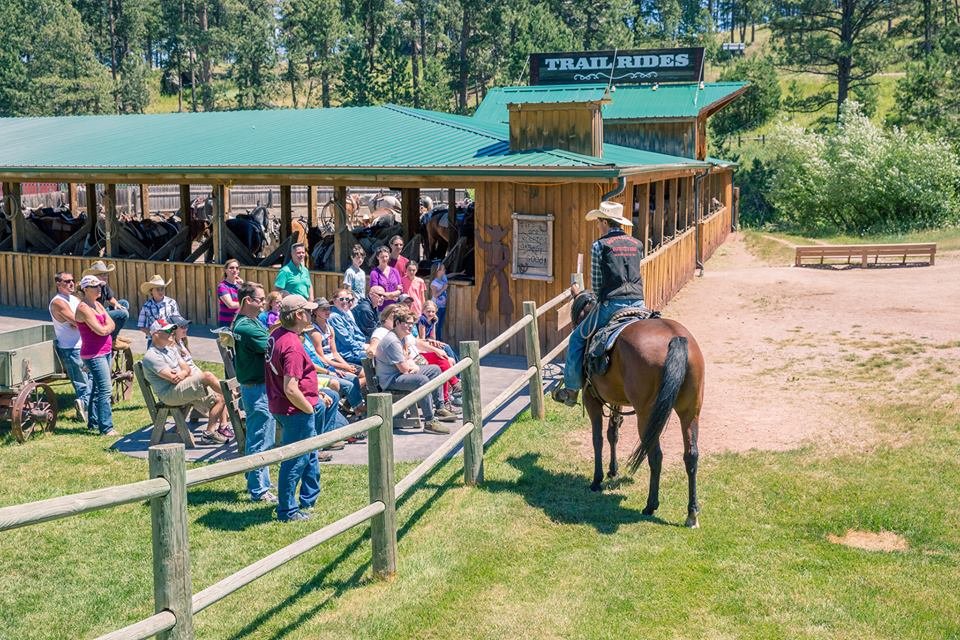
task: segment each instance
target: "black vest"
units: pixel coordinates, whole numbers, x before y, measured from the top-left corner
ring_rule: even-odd
[[[600,302],[615,299],[630,299],[643,300],[643,288],[640,264],[643,256],[642,242],[624,233],[614,235],[604,237],[597,241],[601,244],[601,254],[600,267],[602,276],[600,290],[597,292]]]

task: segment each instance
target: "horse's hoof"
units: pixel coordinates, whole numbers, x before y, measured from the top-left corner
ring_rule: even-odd
[[[689,514],[684,525],[688,528],[695,529],[699,528],[699,522],[697,514]]]
[[[614,479],[612,478],[616,478],[619,476],[618,472],[614,471],[612,472],[608,472],[607,474],[607,478]]]
[[[602,485],[599,483],[595,483],[591,484],[590,488],[592,492],[600,492],[602,489]]]
[[[650,507],[652,506],[647,506],[641,511],[642,515],[647,516],[652,516],[655,512],[657,508],[656,506]]]

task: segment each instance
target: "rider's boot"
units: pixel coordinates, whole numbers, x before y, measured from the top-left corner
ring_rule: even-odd
[[[563,388],[556,389],[552,392],[552,396],[555,401],[565,404],[567,406],[575,406],[577,403],[579,392],[579,390],[562,387]]]

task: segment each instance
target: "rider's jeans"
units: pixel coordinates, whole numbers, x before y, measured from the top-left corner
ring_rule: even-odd
[[[567,352],[564,373],[564,386],[577,391],[583,387],[583,376],[582,367],[587,338],[598,328],[604,326],[617,311],[632,306],[643,306],[643,299],[616,299],[607,301],[594,307],[584,320],[574,330],[571,334]]]

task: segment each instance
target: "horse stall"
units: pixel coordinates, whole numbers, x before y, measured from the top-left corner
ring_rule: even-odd
[[[0,121],[0,140],[13,140],[1,170],[7,235],[0,237],[0,305],[46,308],[56,271],[81,272],[94,258],[106,258],[118,266],[110,285],[139,308],[138,285],[154,274],[174,280],[169,291],[191,321],[216,323],[215,291],[227,257],[240,258],[243,278],[271,286],[293,240],[306,239],[321,268],[313,273],[316,294],[329,295],[340,285],[353,243],[367,244],[368,252],[395,233],[406,239],[405,255],[422,260],[441,259],[452,268],[444,337],[451,343],[471,339],[487,342],[521,316],[523,301],[546,302],[567,287],[578,268],[589,275],[589,248],[597,233],[583,215],[605,198],[620,201],[634,222],[632,232],[648,249],[643,265],[648,305],[660,309],[683,285],[729,232],[732,206],[732,169],[714,162],[616,146],[605,141],[600,109],[610,98],[603,89],[574,101],[510,107],[508,125],[475,124],[472,118],[398,107],[234,112],[144,118],[134,115],[112,120],[109,139],[127,142],[89,155],[105,134],[88,126],[88,117]],[[69,184],[71,205],[81,183],[101,212],[57,244],[24,214],[20,199],[21,183],[51,181]],[[151,208],[151,191],[178,190],[181,216],[160,216],[174,227],[158,247],[139,240],[115,207],[118,185],[139,185],[140,205],[129,213],[142,221]],[[231,191],[257,193],[279,193],[279,226],[275,225],[267,201],[252,211],[230,216]],[[233,220],[246,217],[277,240],[273,251],[253,251]],[[553,311],[540,318],[540,335],[546,349],[558,343],[567,320]],[[30,140],[56,140],[54,127],[70,126],[75,146],[31,145]],[[127,143],[143,136],[148,125],[151,139],[169,140],[171,144],[147,151]],[[296,229],[293,193],[304,192],[306,208],[297,207],[303,223]],[[522,335],[503,345],[502,353],[523,353]],[[245,141],[241,149],[225,131],[244,131]],[[421,207],[424,194],[435,194],[433,207]],[[439,232],[445,209],[447,237]],[[333,196],[325,202],[319,198],[324,189]]]

